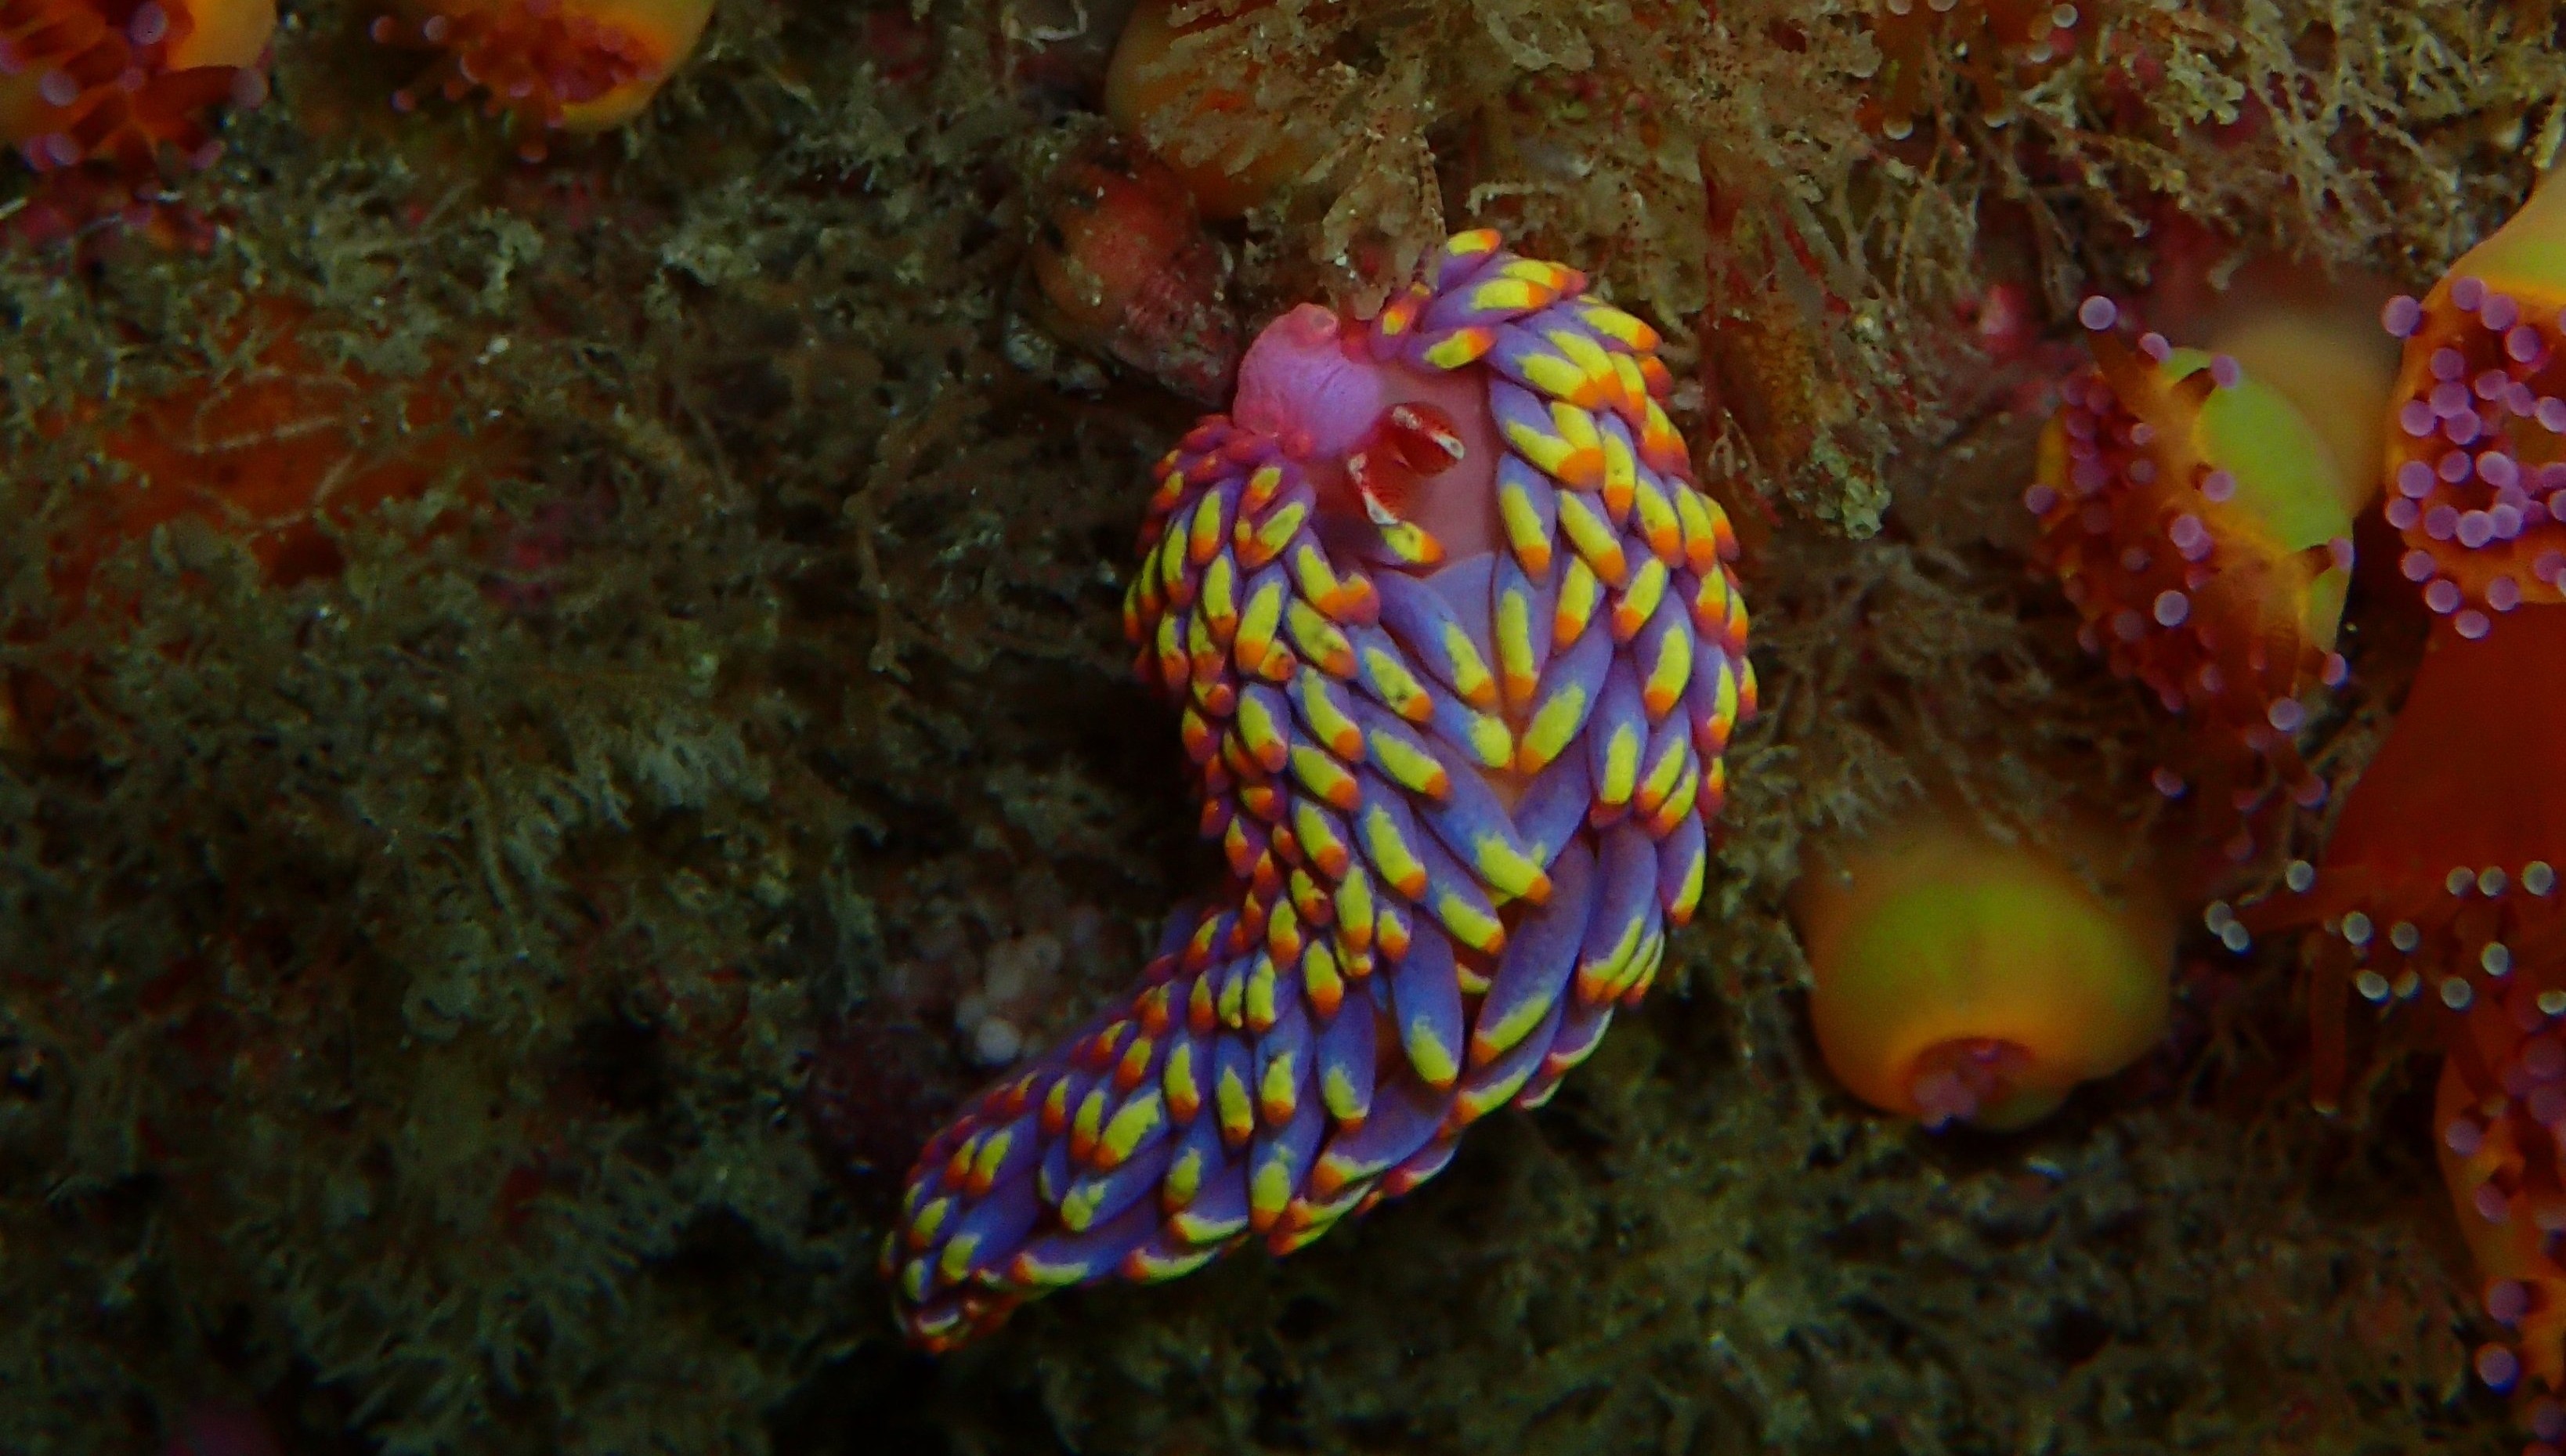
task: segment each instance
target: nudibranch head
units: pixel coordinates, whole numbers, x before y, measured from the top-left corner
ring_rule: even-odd
[[[1305,305],[1271,324],[1242,359],[1233,414],[1209,416],[1162,459],[1125,611],[1142,675],[1179,703],[1179,736],[1232,878],[1209,908],[1177,914],[1138,990],[965,1107],[921,1153],[882,1264],[910,1338],[941,1350],[990,1328],[1021,1302],[1067,1284],[1172,1278],[1252,1239],[1285,1253],[1439,1171],[1466,1125],[1501,1105],[1540,1105],[1657,977],[1669,937],[1699,906],[1730,732],[1756,705],[1727,518],[1699,488],[1662,402],[1671,386],[1649,325],[1590,297],[1575,270],[1510,255],[1484,230],[1452,237],[1421,278],[1367,320]]]
[[[2406,538],[2401,572],[2422,587],[2426,606],[2474,639],[2523,603],[2566,603],[2566,190],[2544,180],[2518,214],[2470,252],[2422,300],[2401,296],[2386,306],[2382,323],[2406,344],[2388,437],[2389,520]]]
[[[2239,815],[2235,854],[2250,849],[2242,821],[2277,786],[2305,806],[2322,802],[2326,785],[2299,759],[2294,738],[2316,689],[2341,682],[2346,663],[2333,649],[2353,561],[2348,500],[2357,498],[2323,439],[2282,393],[2245,375],[2232,358],[2176,349],[2155,333],[2128,342],[2116,330],[2119,310],[2097,296],[2081,309],[2096,366],[2066,382],[2064,404],[2042,437],[2037,481],[2023,499],[2041,523],[2034,558],[2057,577],[2085,622],[2079,640],[2154,691],[2168,711],[2190,717],[2212,811]],[[2186,792],[2191,777],[2169,766],[2158,770],[2158,787],[2171,796]]]
[[[0,7],[0,132],[40,173],[95,172],[115,182],[119,209],[145,212],[162,199],[163,156],[200,171],[220,153],[201,118],[208,108],[226,102],[252,107],[265,98],[264,56],[277,19],[274,0],[15,0]]]
[[[531,162],[546,155],[550,131],[597,132],[637,117],[699,43],[710,16],[713,0],[405,0],[403,14],[379,16],[371,31],[375,41],[438,50],[445,56],[426,78],[393,94],[395,110],[412,111],[430,89],[452,102],[486,89],[488,115],[507,115],[517,132],[519,154]]]
[[[1866,845],[1823,858],[1793,889],[1793,907],[1812,970],[1811,1015],[1822,1053],[1837,1078],[1866,1103],[1938,1127],[1955,1118],[1998,1130],[2020,1127],[2052,1111],[2078,1084],[2118,1073],[2164,1037],[2169,1013],[2173,925],[2164,907],[2144,892],[2110,904],[2054,857],[2025,848],[2004,846],[1932,815]]]
[[[1270,437],[1306,472],[1323,512],[1361,516],[1376,526],[1402,521],[1416,527],[1434,555],[1421,561],[1482,555],[1494,548],[1500,533],[1495,486],[1498,448],[1486,387],[1474,377],[1375,359],[1364,327],[1316,304],[1302,304],[1268,326],[1251,345],[1241,363],[1232,416],[1241,428]]]

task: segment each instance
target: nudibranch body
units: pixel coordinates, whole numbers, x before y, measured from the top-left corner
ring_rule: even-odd
[[[2438,1005],[2438,1024],[2401,1017],[2399,1029],[2435,1037],[2446,1050],[2437,1126],[2452,1194],[2487,1281],[2485,1310],[2516,1336],[2480,1349],[2476,1368],[2489,1385],[2507,1389],[2527,1371],[2554,1391],[2566,1390],[2566,918],[2557,865],[2566,864],[2566,785],[2549,768],[2566,679],[2566,368],[2558,356],[2566,334],[2566,193],[2545,185],[2505,228],[2463,257],[2426,299],[2393,299],[2382,319],[2405,353],[2386,434],[2387,521],[2404,536],[2400,570],[2434,617],[2424,658],[2384,746],[2362,772],[2317,862],[2289,865],[2288,890],[2236,914],[2213,905],[2213,927],[2240,947],[2254,932],[2319,924],[2311,964],[2317,1099],[2332,1103],[2346,1080],[2347,1007],[2354,996],[2384,1013],[2418,999]]]
[[[275,0],[11,0],[0,6],[0,132],[38,172],[108,183],[112,209],[135,221],[164,199],[164,156],[177,166],[202,170],[220,153],[202,120],[207,109],[225,102],[254,107],[267,95],[263,61],[276,21]]]
[[[1727,518],[1691,481],[1686,452],[1660,403],[1670,384],[1645,323],[1588,297],[1581,274],[1509,254],[1485,231],[1456,235],[1418,281],[1367,322],[1304,306],[1269,327],[1243,360],[1233,415],[1207,417],[1161,463],[1126,611],[1142,674],[1180,703],[1181,740],[1202,792],[1202,833],[1220,844],[1234,877],[1212,904],[1175,915],[1138,990],[969,1104],[920,1154],[883,1260],[911,1338],[939,1350],[990,1328],[1022,1301],[1066,1284],[1174,1277],[1252,1238],[1285,1253],[1440,1170],[1465,1125],[1500,1104],[1539,1105],[1659,972],[1669,932],[1697,908],[1730,731],[1756,704]]]
[[[2157,787],[2172,797],[2199,788],[2213,815],[2236,815],[2235,854],[2250,849],[2243,820],[2278,786],[2303,805],[2322,803],[2326,786],[2300,761],[2294,738],[2316,689],[2341,683],[2346,663],[2333,647],[2353,564],[2349,500],[2357,498],[2323,439],[2282,393],[2244,374],[2232,358],[2176,349],[2155,333],[2128,342],[2115,331],[2119,310],[2097,296],[2080,310],[2097,366],[2067,381],[2064,404],[2041,440],[2038,478],[2023,500],[2041,522],[2034,560],[2056,575],[2084,620],[2080,641],[2156,693],[2167,710],[2192,719],[2197,762],[2188,774],[2160,766]]]
[[[1937,1128],[1956,1118],[2001,1131],[2021,1127],[2053,1111],[2077,1085],[2122,1071],[2164,1037],[2169,1012],[2174,925],[2164,905],[2140,886],[2109,903],[2051,855],[1974,833],[1929,814],[1847,851],[1822,855],[1793,890],[1793,910],[1812,969],[1811,1016],[1822,1054],[1837,1078],[1867,1103]]]
[[[401,14],[380,16],[371,27],[375,41],[438,50],[445,56],[425,79],[393,94],[394,109],[410,112],[430,89],[452,102],[486,89],[488,115],[510,118],[521,157],[542,160],[551,131],[595,132],[619,125],[638,116],[697,45],[710,18],[713,0],[405,0]]]

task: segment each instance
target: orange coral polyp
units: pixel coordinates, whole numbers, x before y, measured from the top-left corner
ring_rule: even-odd
[[[545,133],[555,130],[593,133],[622,123],[639,115],[697,45],[709,20],[712,0],[413,0],[403,16],[385,15],[375,20],[371,33],[378,42],[440,50],[445,56],[422,80],[393,94],[394,109],[412,111],[429,91],[457,103],[479,89],[488,92],[487,113],[506,116],[522,130],[517,148],[530,161],[546,155]]]
[[[256,105],[266,94],[260,63],[276,21],[275,0],[0,0],[0,133],[39,172],[91,167],[112,174],[128,200],[155,202],[164,151],[199,170],[219,154],[201,114],[216,104]]]

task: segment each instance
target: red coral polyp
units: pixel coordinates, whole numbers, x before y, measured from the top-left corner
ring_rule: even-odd
[[[424,78],[392,94],[394,110],[411,112],[431,93],[458,103],[477,91],[487,91],[486,112],[510,119],[520,155],[531,162],[547,155],[547,132],[605,130],[636,117],[694,49],[710,16],[711,0],[419,0],[404,14],[380,16],[370,30],[378,43],[434,50],[444,54]]]
[[[267,93],[261,62],[276,20],[271,0],[0,0],[0,132],[40,173],[86,172],[94,182],[112,183],[118,208],[146,210],[162,198],[163,157],[195,170],[209,166],[220,151],[203,120],[207,109],[225,102],[254,107]]]

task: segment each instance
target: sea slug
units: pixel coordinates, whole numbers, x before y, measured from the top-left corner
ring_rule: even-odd
[[[1701,897],[1729,736],[1757,699],[1726,515],[1692,483],[1685,449],[1661,405],[1671,384],[1647,324],[1592,298],[1579,272],[1509,254],[1492,231],[1452,237],[1421,278],[1367,321],[1304,304],[1267,327],[1246,352],[1231,414],[1208,416],[1162,460],[1125,612],[1143,675],[1180,704],[1181,741],[1202,793],[1202,833],[1222,846],[1233,876],[1209,904],[1174,915],[1137,990],[967,1104],[919,1155],[882,1260],[907,1334],[930,1350],[957,1345],[1044,1291],[1097,1280],[1172,1278],[1252,1238],[1285,1253],[1443,1168],[1464,1126],[1500,1104],[1539,1105],[1651,982]]]

